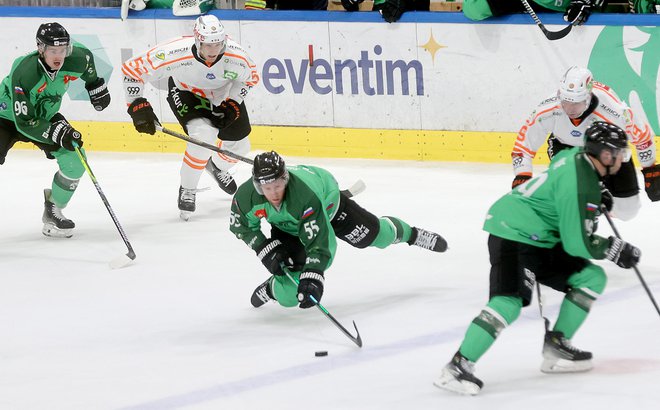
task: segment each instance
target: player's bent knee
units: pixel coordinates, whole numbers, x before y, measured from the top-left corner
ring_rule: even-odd
[[[602,267],[591,263],[580,271],[569,278],[568,283],[572,288],[585,288],[597,294],[602,294],[607,284],[607,277]]]
[[[510,325],[518,318],[522,309],[522,300],[520,297],[508,296],[493,296],[486,306],[494,311],[505,321],[504,325]]]
[[[289,278],[285,276],[275,276],[271,288],[274,297],[281,306],[286,307],[293,307],[299,304],[297,297],[297,285],[291,282]],[[293,275],[297,277],[298,273]]]

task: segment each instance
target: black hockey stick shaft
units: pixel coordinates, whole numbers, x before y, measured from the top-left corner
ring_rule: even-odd
[[[649,297],[657,312],[660,316],[660,309],[650,289],[643,278],[637,266],[632,266],[635,272],[642,285]],[[614,224],[612,219],[609,213],[606,209],[603,209],[603,212],[615,235],[618,239],[623,240]]]
[[[122,227],[108,200],[101,188],[86,158],[82,153],[77,145],[74,141],[74,148],[85,169],[93,183],[113,221],[120,235],[128,250],[126,255],[129,259],[134,260],[136,255],[129,241],[125,232]]]
[[[308,295],[310,299],[315,305],[326,317],[352,341],[359,347],[361,348],[363,344],[359,331],[356,325],[355,321],[353,321],[353,325],[356,331],[356,336],[354,336],[330,314],[328,310],[318,301],[311,295]],[[286,275],[294,284],[298,285],[299,283],[290,273],[290,272],[286,267],[282,265],[282,269],[283,269]]]
[[[550,31],[546,28],[539,18],[536,13],[529,4],[527,0],[521,0],[522,3],[527,12],[532,18],[548,40],[555,40],[560,39],[568,35],[572,29],[573,25],[571,24],[561,30],[556,32]]]
[[[224,150],[216,146],[197,139],[193,138],[189,136],[163,127],[157,124],[156,129],[166,134],[186,141],[194,144],[208,149],[232,158],[252,165],[254,162],[252,159],[241,156],[230,151]]]

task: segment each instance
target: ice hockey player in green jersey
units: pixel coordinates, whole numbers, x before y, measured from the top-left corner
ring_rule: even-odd
[[[595,122],[585,131],[585,146],[563,150],[553,158],[547,171],[529,180],[495,202],[487,213],[484,230],[490,233],[488,244],[491,265],[490,276],[490,301],[470,325],[459,349],[434,383],[438,387],[462,394],[476,395],[484,385],[474,374],[474,364],[489,348],[502,330],[516,320],[524,306],[530,305],[535,281],[566,294],[553,329],[545,333],[541,371],[548,373],[590,371],[592,354],[573,347],[570,341],[587,316],[592,304],[605,288],[607,278],[603,269],[589,259],[607,259],[626,269],[636,266],[641,256],[640,250],[616,237],[603,238],[594,233],[601,206],[611,206],[611,196],[602,191],[602,179],[617,173],[630,154],[626,134],[620,127],[604,122]]]
[[[339,190],[336,180],[329,172],[321,168],[305,165],[286,167],[283,159],[276,152],[272,151],[257,155],[254,160],[253,177],[241,185],[233,198],[230,220],[230,230],[250,247],[273,276],[256,288],[250,301],[254,307],[259,307],[269,301],[276,300],[281,306],[308,308],[315,305],[308,296],[313,296],[317,301],[321,300],[324,287],[324,273],[331,266],[336,250],[336,237],[357,248],[375,247],[385,248],[392,244],[403,242],[436,252],[445,252],[448,243],[438,234],[410,226],[399,218],[387,216],[379,218],[364,209]],[[262,218],[271,224],[271,234],[269,239],[260,230]],[[297,287],[285,274],[281,266],[288,268],[299,283]]]
[[[62,214],[62,210],[69,202],[85,170],[73,147],[83,147],[82,134],[74,129],[59,111],[63,97],[71,82],[79,79],[84,81],[91,103],[98,112],[109,106],[110,96],[103,78],[98,77],[92,52],[80,44],[72,44],[69,34],[61,24],[54,22],[42,24],[36,34],[37,50],[15,60],[9,74],[0,85],[0,164],[4,163],[7,153],[17,141],[32,143],[44,151],[48,159],[57,159],[59,170],[55,173],[51,189],[44,189],[45,207],[42,219],[44,223],[43,235],[55,237],[71,237],[75,223]]]

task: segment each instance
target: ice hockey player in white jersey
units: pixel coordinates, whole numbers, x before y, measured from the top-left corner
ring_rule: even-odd
[[[512,187],[520,185],[532,177],[532,161],[537,151],[547,139],[548,145],[548,155],[550,159],[562,149],[584,145],[584,132],[593,122],[602,121],[614,124],[625,130],[630,142],[636,146],[638,159],[645,179],[645,186],[648,197],[653,201],[660,201],[660,165],[656,164],[656,149],[653,132],[649,124],[633,112],[608,86],[594,81],[591,72],[585,68],[574,66],[568,69],[560,80],[558,92],[540,103],[520,129],[511,154],[515,176]],[[637,214],[640,206],[639,188],[632,160],[625,163],[617,174],[605,180],[604,201],[613,214],[623,220],[629,220]]]
[[[193,30],[194,36],[185,36],[173,39],[157,45],[146,52],[123,63],[124,85],[129,113],[138,132],[154,135],[159,121],[149,102],[143,95],[145,84],[169,77],[167,102],[178,121],[189,136],[209,144],[216,144],[223,149],[241,155],[247,154],[250,148],[248,137],[251,128],[244,100],[250,89],[258,83],[259,77],[254,63],[239,44],[228,38],[220,21],[214,15],[205,15],[196,19]],[[229,171],[236,160],[188,142],[180,172],[181,180],[179,189],[178,206],[183,220],[187,220],[195,210],[197,186],[203,171],[209,172],[224,191],[233,196],[238,187]]]

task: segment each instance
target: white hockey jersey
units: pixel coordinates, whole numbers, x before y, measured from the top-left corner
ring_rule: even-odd
[[[232,99],[241,104],[251,88],[255,86],[259,80],[256,66],[244,50],[239,44],[228,38],[225,52],[217,62],[210,66],[193,54],[194,36],[184,36],[157,45],[145,53],[127,60],[122,66],[126,99],[128,104],[143,95],[145,83],[154,81],[172,76],[177,88],[191,92],[207,99],[214,105],[219,105],[227,99]]]
[[[592,113],[578,123],[574,123],[566,114],[561,107],[559,97],[555,95],[541,102],[519,131],[512,152],[512,161],[515,175],[532,175],[532,161],[537,151],[543,144],[551,133],[562,143],[572,146],[584,146],[584,132],[593,122],[604,121],[614,124],[625,130],[630,142],[636,146],[638,159],[642,167],[647,167],[655,164],[656,152],[653,133],[649,124],[634,115],[632,111],[624,102],[620,100],[610,87],[594,81],[593,94],[598,100],[598,105]]]

